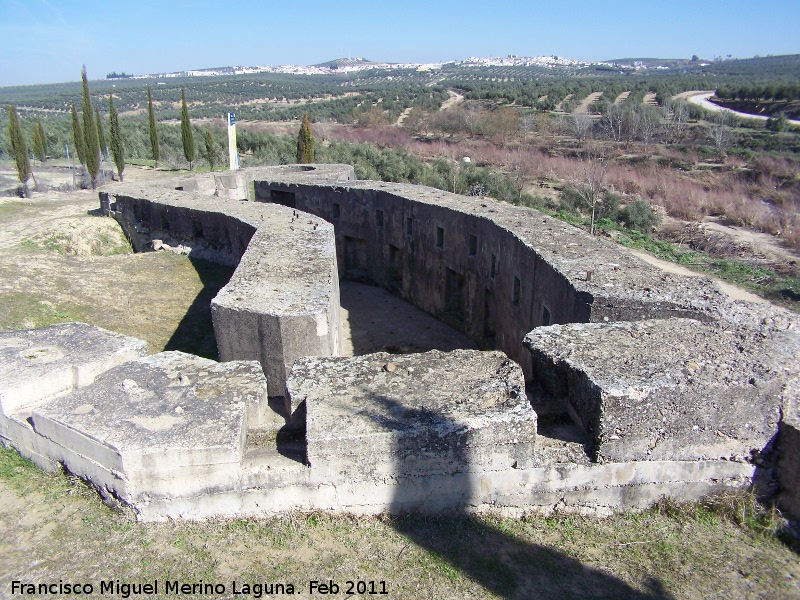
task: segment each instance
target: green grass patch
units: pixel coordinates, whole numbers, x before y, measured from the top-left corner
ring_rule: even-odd
[[[627,247],[641,249],[659,258],[673,262],[702,273],[712,275],[800,313],[800,278],[781,275],[767,268],[753,266],[741,261],[715,258],[703,252],[686,250],[673,243],[655,239],[648,235],[624,229],[617,237],[617,241]]]
[[[21,491],[33,484],[39,483],[48,476],[40,470],[29,460],[23,457],[12,449],[6,448],[0,448],[0,480],[7,482],[14,490]]]
[[[0,330],[36,328],[72,321],[86,321],[90,314],[83,308],[75,306],[54,303],[43,299],[38,295],[22,291],[10,291],[0,294],[0,303],[4,308],[0,313]]]

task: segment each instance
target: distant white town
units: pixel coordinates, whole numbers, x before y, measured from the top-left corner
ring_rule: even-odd
[[[635,60],[627,64],[607,62],[591,62],[574,60],[557,56],[518,57],[512,54],[505,57],[471,57],[463,60],[435,63],[399,63],[375,62],[360,58],[337,59],[323,64],[309,66],[293,65],[269,66],[239,66],[202,69],[141,75],[109,75],[108,79],[123,78],[133,78],[137,79],[181,77],[206,77],[261,73],[282,73],[306,75],[325,75],[350,73],[367,70],[407,70],[428,71],[441,70],[444,66],[457,67],[488,67],[492,66],[517,67],[534,66],[544,68],[580,68],[601,66],[623,70],[641,70],[649,68],[644,64]],[[656,69],[667,69],[667,66],[657,66]]]

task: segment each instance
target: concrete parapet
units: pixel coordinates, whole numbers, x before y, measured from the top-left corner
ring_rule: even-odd
[[[259,360],[264,368],[271,394],[283,395],[287,370],[295,359],[304,355],[337,356],[341,350],[338,279],[333,228],[321,219],[282,206],[220,200],[189,192],[124,184],[105,194],[113,200],[115,216],[138,251],[151,251],[156,243],[159,248],[176,249],[192,257],[238,266],[231,279],[212,302],[212,316],[219,354],[222,360]]]
[[[485,198],[466,197],[423,186],[361,181],[341,185],[303,182],[272,171],[254,177],[255,200],[287,205],[319,216],[335,226],[338,263],[341,277],[374,283],[386,288],[474,339],[483,348],[498,348],[522,366],[527,379],[532,378],[530,355],[521,342],[525,334],[536,327],[559,323],[611,321],[677,317],[711,320],[719,317],[729,302],[711,280],[668,274],[630,254],[614,242],[600,238],[537,211]]]
[[[800,369],[800,341],[793,331],[737,326],[725,322],[703,323],[685,318],[602,324],[571,324],[538,328],[527,335],[524,342],[531,349],[536,379],[549,395],[564,399],[566,407],[591,439],[593,457],[598,461],[723,459],[744,461],[764,449],[775,434],[782,411],[782,391],[788,379]]]
[[[238,267],[211,306],[221,363],[173,352],[142,358],[144,342],[105,338],[76,324],[62,338],[86,337],[82,344],[35,341],[59,337],[54,331],[0,334],[0,355],[47,366],[40,372],[0,364],[0,436],[49,469],[61,464],[92,481],[102,492],[132,504],[144,520],[270,514],[295,509],[360,513],[494,510],[517,516],[531,510],[597,512],[644,507],[666,494],[686,501],[727,486],[749,486],[780,422],[777,465],[784,507],[798,511],[797,395],[800,349],[796,317],[775,309],[729,302],[711,281],[664,274],[613,244],[531,210],[416,186],[353,181],[352,166],[296,165],[163,181],[153,188],[121,183],[101,192],[102,210],[116,217],[137,250],[169,249]],[[339,276],[379,284],[475,339],[483,347],[503,350],[340,358]],[[286,417],[267,411],[266,393],[286,395]],[[39,397],[16,369],[45,381]],[[304,447],[286,449],[286,435],[294,436],[305,429]],[[547,408],[548,418],[538,418],[526,394],[526,382],[535,406]],[[101,349],[83,362],[73,359],[94,344]],[[260,204],[244,200],[251,180]]]
[[[273,215],[255,235],[231,279],[212,301],[212,316],[219,354],[222,360],[245,359],[259,360],[264,368],[271,395],[283,395],[287,376],[293,362],[303,356],[338,356],[341,352],[341,327],[337,265],[332,227],[320,219],[283,209],[279,215]]]

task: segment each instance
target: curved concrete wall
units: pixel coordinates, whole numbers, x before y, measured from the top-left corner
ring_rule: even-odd
[[[190,256],[238,266],[231,279],[212,302],[212,316],[220,360],[259,360],[267,378],[270,396],[283,396],[286,378],[293,362],[301,356],[339,356],[341,348],[338,277],[333,228],[323,220],[286,207],[218,199],[207,175],[194,179],[165,180],[157,187],[122,184],[101,193],[101,207],[118,220],[137,251],[147,251],[160,244],[176,247]],[[302,174],[306,179],[344,181],[352,176],[352,167],[336,165],[310,170],[291,168],[289,174]],[[253,172],[238,173],[235,181],[247,183]]]
[[[135,507],[143,519],[272,513],[299,508],[370,513],[393,511],[501,510],[515,515],[531,509],[606,510],[645,506],[663,495],[689,500],[723,487],[749,485],[762,470],[770,472],[776,420],[781,418],[783,458],[778,467],[784,502],[793,506],[797,496],[797,462],[784,460],[796,445],[797,385],[800,358],[797,319],[773,309],[727,302],[712,282],[663,274],[612,244],[534,211],[415,186],[350,181],[350,167],[300,165],[236,174],[222,193],[215,178],[164,181],[161,188],[119,184],[100,194],[103,208],[116,216],[139,251],[165,244],[195,256],[239,265],[232,279],[212,303],[215,330],[224,366],[178,353],[164,353],[112,368],[84,391],[63,398],[35,399],[36,407],[13,407],[0,387],[0,434],[48,467],[58,461]],[[489,346],[497,346],[523,366],[524,372],[498,352],[464,352],[334,358],[339,351],[338,275],[382,285]],[[234,359],[258,359],[273,395],[282,394],[288,376],[288,406],[309,402],[305,458],[283,453],[277,440],[284,423],[267,409],[260,365]],[[542,428],[521,387],[532,378],[563,405],[576,424]],[[54,357],[73,352],[71,343],[35,353],[19,349],[33,344],[15,334],[0,341],[20,365]],[[186,451],[164,469],[137,459],[144,452],[155,457],[176,447]],[[128,460],[124,481],[138,480],[136,490],[114,480],[114,465]],[[261,204],[236,201],[252,178]],[[158,431],[165,449],[154,452],[148,441]],[[126,449],[115,441],[125,431]]]
[[[321,217],[335,226],[339,277],[368,281],[386,288],[476,340],[482,348],[499,348],[522,366],[527,380],[533,376],[531,355],[522,342],[525,334],[538,326],[579,322],[633,320],[678,316],[710,321],[727,304],[721,292],[707,279],[692,279],[666,274],[614,244],[535,211],[487,199],[470,198],[420,186],[363,181],[346,184],[304,184],[279,178],[263,179],[255,178],[255,194],[258,201],[285,204]]]

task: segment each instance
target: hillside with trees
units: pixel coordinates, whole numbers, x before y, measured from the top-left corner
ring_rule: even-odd
[[[243,166],[292,163],[300,160],[299,123],[307,114],[308,129],[301,138],[314,141],[314,161],[352,163],[359,178],[418,183],[459,193],[533,206],[593,232],[652,249],[671,259],[705,264],[709,270],[725,270],[735,251],[708,253],[709,241],[685,233],[682,225],[712,221],[765,233],[789,248],[800,249],[800,134],[788,121],[797,103],[800,56],[709,62],[697,60],[680,61],[668,69],[628,69],[444,66],[440,71],[370,70],[325,76],[272,74],[148,80],[120,79],[79,83],[0,89],[0,105],[15,106],[21,132],[29,147],[35,147],[33,134],[41,122],[48,159],[64,159],[67,149],[89,168],[85,132],[110,126],[112,149],[120,176],[126,161],[172,169],[215,167],[227,144],[223,114],[236,112],[239,151]],[[739,107],[747,103],[773,118],[765,123],[707,111],[685,100],[685,91],[717,90],[716,102]],[[775,298],[800,299],[796,268],[767,263],[770,275],[746,276],[765,283]],[[0,144],[0,158],[11,159],[14,154],[7,137]],[[203,140],[197,161],[193,139]]]

